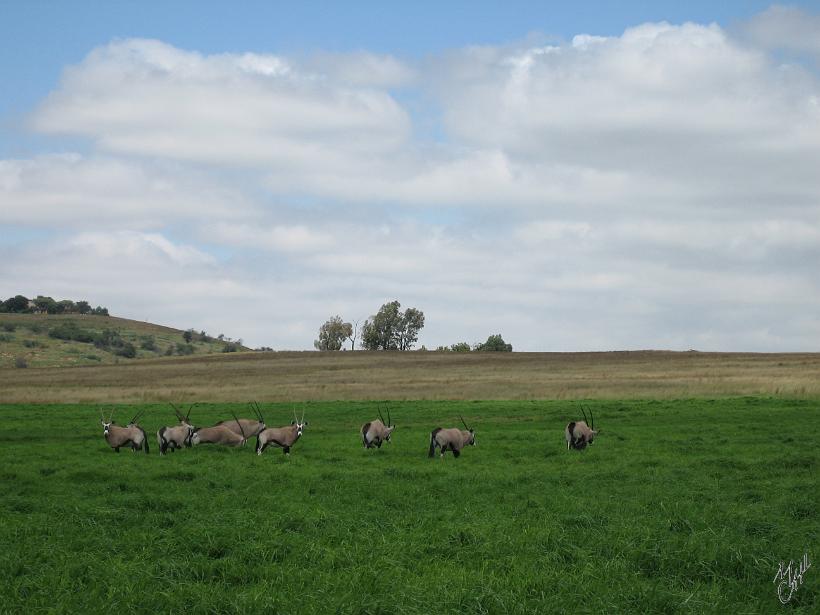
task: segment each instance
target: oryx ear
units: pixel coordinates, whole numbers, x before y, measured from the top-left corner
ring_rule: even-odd
[[[296,423],[296,421],[292,421],[291,424],[291,425],[295,425]]]
[[[306,426],[310,423],[307,421],[306,420],[303,424],[303,426]]]

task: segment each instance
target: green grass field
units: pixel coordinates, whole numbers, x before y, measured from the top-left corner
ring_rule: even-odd
[[[562,427],[577,416],[575,402],[405,402],[392,404],[397,429],[392,442],[377,450],[363,451],[358,438],[358,426],[376,415],[374,403],[320,402],[301,405],[310,424],[288,459],[277,448],[255,457],[252,442],[240,450],[202,446],[159,457],[155,429],[172,422],[170,409],[159,405],[121,407],[116,414],[125,422],[139,407],[148,409],[142,423],[150,437],[151,454],[113,453],[104,442],[95,405],[1,405],[0,612],[383,613],[713,612],[718,613],[817,613],[820,569],[812,567],[787,606],[779,604],[773,580],[781,560],[818,557],[818,468],[820,421],[815,401],[749,397],[714,400],[590,401],[602,434],[586,452],[565,451]],[[430,428],[457,425],[459,412],[477,429],[477,443],[456,460],[426,458]],[[244,408],[241,404],[196,406],[191,417],[204,426]],[[288,423],[291,404],[262,404],[269,424]]]

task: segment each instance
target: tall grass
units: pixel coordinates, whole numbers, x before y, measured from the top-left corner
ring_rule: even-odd
[[[309,426],[288,459],[273,449],[255,457],[252,447],[228,449],[203,446],[162,457],[155,454],[154,431],[173,418],[162,405],[128,406],[117,411],[123,421],[142,406],[154,449],[150,455],[110,452],[103,439],[95,405],[2,405],[0,500],[0,610],[7,612],[146,612],[398,613],[697,612],[736,613],[817,612],[820,572],[812,568],[786,609],[779,604],[772,581],[780,561],[818,555],[819,535],[817,474],[820,420],[813,402],[757,398],[652,401],[590,401],[602,434],[586,452],[566,451],[562,431],[567,420],[577,418],[575,402],[404,402],[391,405],[397,428],[391,444],[367,452],[360,447],[358,426],[377,415],[374,403],[304,403]],[[457,460],[426,458],[430,428],[457,425],[460,413],[477,429],[477,443]],[[249,414],[241,405],[207,404],[191,412],[197,424],[208,424],[237,412]],[[288,423],[291,404],[262,404],[268,424]]]
[[[573,353],[295,352],[238,353],[142,360],[138,362],[67,369],[0,370],[0,402],[139,402],[159,400],[243,401],[249,399],[285,400],[426,399],[503,399],[652,398],[659,399],[751,395],[809,398],[820,397],[820,354],[764,354],[647,352]]]

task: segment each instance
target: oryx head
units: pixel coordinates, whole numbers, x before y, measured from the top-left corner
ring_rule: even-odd
[[[379,415],[380,420],[385,427],[386,434],[384,439],[388,442],[392,441],[391,440],[391,436],[392,432],[395,428],[395,425],[391,424],[391,420],[389,408],[389,405],[385,404],[386,409],[388,418],[386,423],[382,414],[380,408],[377,408]]]
[[[463,418],[460,414],[459,416],[466,430],[469,432],[470,436],[467,444],[474,446],[476,445],[475,434],[475,430],[467,426],[467,425]]]
[[[258,420],[262,427],[257,430],[260,432],[266,430],[266,425],[258,403],[254,401],[255,402],[249,402],[249,405],[256,415]]]
[[[105,436],[109,435],[109,429],[113,422],[113,408],[112,408],[108,421],[105,420],[103,414],[102,409],[100,409],[101,417],[101,423],[103,427]]]
[[[588,439],[586,444],[593,445],[594,437],[598,435],[599,431],[594,428],[594,417],[591,408],[587,407],[588,410],[589,408],[590,414],[588,419],[585,410],[583,406],[581,406],[581,410],[584,417],[585,421],[591,432],[591,434]]]
[[[183,442],[184,446],[191,447],[192,445],[191,441],[195,428],[190,422],[190,413],[195,404],[190,405],[186,414],[184,414],[178,409],[176,405],[172,404],[171,405],[179,421],[181,426],[187,427],[188,431],[187,435]]]
[[[296,426],[297,436],[301,436],[304,428],[308,425],[308,422],[304,420],[304,416],[305,412],[303,408],[303,413],[301,421],[297,418],[295,409],[293,409],[294,415],[294,419],[291,424]]]

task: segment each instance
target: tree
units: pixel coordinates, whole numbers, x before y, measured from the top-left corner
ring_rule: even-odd
[[[88,314],[91,309],[91,305],[86,301],[82,300],[75,303],[77,311],[81,314]]]
[[[53,298],[44,296],[38,296],[33,300],[36,310],[42,313],[47,313],[52,314],[56,313],[57,308],[57,304]]]
[[[460,342],[450,346],[449,350],[455,352],[470,352],[472,347],[466,342]]]
[[[419,332],[424,326],[424,313],[416,308],[409,308],[404,312],[400,311],[401,304],[397,301],[392,301],[381,306],[377,314],[366,320],[362,326],[361,333],[361,342],[364,348],[371,350],[410,350],[417,340]]]
[[[4,301],[4,306],[8,312],[17,313],[27,312],[29,309],[29,300],[25,296],[17,295]]]
[[[191,329],[184,331],[182,335],[186,343],[190,344],[191,341],[193,337],[193,331],[194,330]]]
[[[319,339],[314,341],[314,346],[317,350],[326,351],[336,351],[340,350],[344,341],[351,338],[353,334],[353,328],[350,322],[343,322],[340,316],[336,315],[327,320],[319,329]]]
[[[485,343],[480,343],[475,346],[475,351],[493,351],[512,352],[512,345],[505,343],[501,335],[499,333],[494,335],[490,335]]]
[[[75,305],[73,301],[64,299],[56,303],[57,313],[71,313],[75,311]]]

